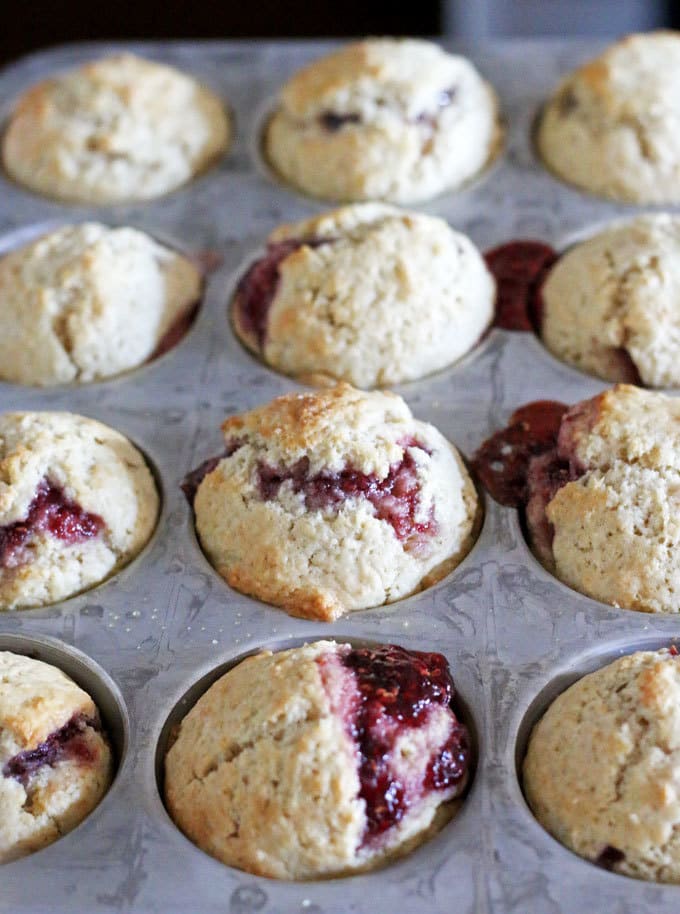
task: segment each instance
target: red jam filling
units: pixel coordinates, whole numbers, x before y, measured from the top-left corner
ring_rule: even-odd
[[[435,100],[435,113],[422,112],[411,121],[417,124],[424,124],[432,127],[436,126],[437,118],[437,113],[451,105],[458,92],[457,86],[453,86],[438,93]],[[334,133],[349,125],[362,124],[362,116],[356,112],[342,114],[331,111],[325,111],[319,117],[319,122],[326,131]],[[378,105],[385,104],[380,99]]]
[[[540,332],[542,306],[541,288],[550,269],[559,257],[553,248],[541,242],[526,240],[517,240],[502,245],[485,252],[485,259],[488,267],[497,282],[495,326],[507,330]]]
[[[616,865],[625,859],[625,853],[613,846],[607,845],[594,861],[599,866],[608,870],[613,870]]]
[[[361,116],[357,113],[339,114],[331,111],[327,111],[320,115],[319,120],[323,128],[329,132],[337,132],[343,127],[349,124],[357,124],[361,123]]]
[[[454,687],[446,660],[441,654],[408,651],[393,644],[381,647],[354,649],[341,656],[342,664],[354,673],[360,700],[353,705],[345,724],[358,749],[359,759],[360,797],[365,801],[367,821],[364,843],[368,842],[399,822],[413,802],[421,797],[425,791],[441,790],[464,785],[471,755],[469,735],[465,726],[459,722],[450,707],[454,694]],[[395,776],[391,763],[396,742],[405,731],[425,724],[430,710],[436,706],[446,708],[451,715],[452,729],[445,743],[435,751],[428,762],[422,785],[406,785]]]
[[[315,248],[333,242],[332,238],[322,239],[309,238],[305,239],[290,239],[279,243],[269,244],[265,255],[251,265],[239,282],[235,293],[234,306],[241,329],[256,340],[260,351],[264,348],[266,340],[269,310],[276,294],[280,277],[280,265],[288,256],[303,246]]]
[[[38,770],[47,765],[51,767],[64,760],[75,760],[84,765],[96,761],[96,755],[86,737],[87,730],[101,731],[100,722],[81,713],[74,715],[68,723],[58,730],[52,733],[34,749],[22,752],[9,759],[3,767],[2,772],[5,777],[10,777],[20,782],[25,786]]]
[[[158,342],[156,347],[148,361],[152,361],[169,351],[177,345],[189,330],[195,321],[199,308],[199,302],[195,302],[177,318],[161,338]]]
[[[185,476],[180,484],[180,487],[190,505],[193,505],[197,490],[204,478],[215,469],[222,460],[230,456],[243,446],[244,442],[239,439],[232,439],[226,443],[224,451],[219,455],[209,458],[201,463],[195,470],[191,471]]]
[[[52,484],[48,479],[43,479],[38,486],[34,497],[29,506],[27,515],[25,519],[0,527],[0,567],[9,568],[16,567],[30,560],[26,550],[35,533],[44,532],[69,544],[79,543],[99,535],[104,527],[104,521],[100,516],[85,511],[77,504],[66,497],[62,488]]]
[[[303,494],[306,508],[311,511],[337,508],[348,499],[363,497],[371,503],[378,518],[389,523],[406,549],[416,549],[425,539],[437,533],[437,524],[431,510],[426,520],[416,520],[420,499],[420,489],[417,473],[417,464],[410,450],[405,450],[402,460],[391,465],[387,476],[381,480],[375,474],[366,474],[350,466],[338,471],[324,471],[314,474],[309,473],[310,461],[305,456],[290,467],[272,467],[260,461],[257,468],[259,493],[264,501],[271,500],[277,497],[279,490],[284,483],[290,482],[293,492]],[[403,446],[418,448],[427,452],[423,446],[414,442]]]

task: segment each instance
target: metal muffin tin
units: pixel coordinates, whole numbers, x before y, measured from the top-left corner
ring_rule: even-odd
[[[126,434],[146,453],[162,484],[163,508],[155,534],[144,552],[117,576],[88,592],[50,607],[0,615],[0,647],[41,656],[65,669],[96,696],[115,741],[120,763],[115,783],[96,811],[77,829],[45,850],[0,869],[0,912],[83,914],[392,914],[550,914],[586,912],[675,914],[680,908],[680,888],[640,882],[599,869],[566,850],[537,824],[523,799],[517,771],[530,726],[554,695],[579,675],[635,648],[666,645],[680,631],[676,619],[614,609],[580,595],[553,579],[531,556],[515,513],[488,500],[480,539],[460,566],[436,587],[392,605],[353,614],[331,625],[303,621],[230,590],[211,568],[197,544],[189,509],[177,485],[184,473],[221,448],[219,424],[226,417],[301,386],[256,362],[237,342],[225,314],[231,277],[274,226],[329,208],[275,183],[257,157],[261,117],[279,86],[296,68],[331,47],[324,43],[129,43],[125,47],[190,71],[218,91],[234,115],[235,141],[227,157],[186,187],[154,202],[108,207],[68,206],[38,197],[0,176],[0,251],[31,237],[37,225],[92,219],[138,227],[183,249],[218,252],[224,263],[209,276],[204,303],[193,329],[176,349],[155,362],[116,379],[87,386],[38,389],[0,383],[0,409],[67,409],[97,418]],[[478,744],[477,771],[460,813],[441,833],[407,857],[375,873],[310,883],[288,883],[259,878],[222,865],[196,848],[176,829],[164,809],[157,783],[159,741],[198,681],[260,647],[275,648],[322,638],[381,640],[446,653],[463,703],[474,720]],[[484,249],[513,238],[534,237],[557,245],[576,232],[639,211],[582,194],[548,174],[532,151],[532,126],[541,102],[562,74],[601,49],[601,44],[558,41],[506,41],[479,48],[461,47],[499,91],[507,130],[505,148],[489,170],[461,192],[443,195],[420,209],[443,216]],[[419,418],[433,423],[468,456],[518,405],[540,397],[575,402],[608,386],[556,361],[531,334],[494,331],[460,363],[430,378],[397,387]],[[121,48],[98,44],[60,48],[28,57],[0,73],[0,116],[5,119],[20,92],[53,72]]]

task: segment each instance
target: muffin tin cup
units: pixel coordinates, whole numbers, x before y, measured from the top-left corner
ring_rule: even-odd
[[[164,494],[162,514],[151,543],[138,559],[101,586],[48,608],[0,614],[0,635],[80,651],[117,683],[128,715],[128,747],[114,785],[97,810],[73,833],[33,856],[3,867],[0,912],[72,914],[257,914],[451,914],[579,914],[593,910],[629,914],[677,914],[680,888],[639,882],[598,869],[562,847],[533,819],[519,787],[516,757],[523,719],[547,685],[643,644],[666,645],[680,630],[680,619],[623,611],[586,598],[556,581],[530,556],[515,513],[487,499],[484,525],[478,541],[459,567],[433,588],[388,606],[357,612],[329,625],[301,620],[230,589],[211,568],[194,538],[191,511],[178,486],[185,473],[223,445],[219,427],[224,418],[304,386],[265,368],[241,348],[228,322],[229,278],[274,227],[328,207],[286,191],[255,170],[249,148],[257,129],[256,107],[274,95],[285,75],[329,47],[318,43],[183,42],[126,45],[205,78],[233,108],[237,130],[232,148],[216,167],[176,192],[151,202],[111,207],[63,206],[30,193],[0,177],[0,237],[39,223],[89,219],[133,225],[190,251],[215,250],[224,261],[208,278],[203,307],[183,343],[154,364],[117,379],[81,387],[38,389],[0,383],[0,410],[67,409],[101,420],[130,437],[155,465]],[[325,638],[367,640],[444,653],[476,725],[479,754],[475,777],[456,818],[431,840],[389,867],[355,877],[307,883],[286,883],[256,877],[218,863],[192,845],[170,821],[157,787],[158,740],[177,703],[200,678],[254,650]],[[576,193],[547,174],[533,156],[529,126],[537,104],[561,74],[599,51],[602,44],[558,41],[506,41],[475,48],[460,47],[498,89],[507,126],[505,152],[485,178],[459,193],[444,194],[421,209],[445,218],[483,250],[521,236],[540,238],[556,246],[573,231],[631,214],[631,208]],[[465,360],[431,377],[397,386],[417,418],[434,424],[468,456],[524,402],[545,398],[573,402],[597,394],[609,385],[548,359],[534,336],[495,330]],[[122,48],[91,44],[58,48],[28,57],[0,73],[0,98],[7,100],[4,114],[25,87],[53,72]]]
[[[165,757],[173,741],[173,735],[179,725],[196,703],[218,679],[249,657],[267,649],[275,653],[292,649],[317,640],[330,640],[340,643],[351,643],[353,647],[370,647],[385,642],[384,640],[368,639],[345,634],[341,632],[335,632],[331,635],[321,634],[317,637],[286,638],[262,644],[237,655],[226,658],[195,680],[187,684],[187,688],[177,699],[169,714],[162,723],[157,737],[154,769],[159,799],[164,808]],[[436,833],[428,838],[421,847],[442,836],[442,843],[455,842],[455,837],[447,834],[452,830],[474,789],[475,774],[479,760],[479,742],[474,712],[457,683],[455,657],[447,657],[454,679],[455,692],[452,707],[458,719],[465,724],[470,735],[471,750],[468,782],[462,795],[457,801],[457,809],[452,819],[444,824]],[[330,882],[339,879],[358,878],[355,876],[321,877],[318,881]],[[168,819],[173,828],[177,828],[166,809]],[[385,864],[384,869],[390,868],[395,864]]]

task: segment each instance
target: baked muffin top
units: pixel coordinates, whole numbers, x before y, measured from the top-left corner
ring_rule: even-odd
[[[433,427],[414,419],[403,399],[388,393],[364,393],[343,384],[313,393],[286,395],[247,413],[231,417],[223,425],[225,452],[202,465],[187,481],[201,543],[218,571],[234,587],[304,617],[331,620],[345,612],[392,601],[438,579],[464,556],[472,544],[478,505],[475,489],[457,452]]]
[[[398,203],[413,203],[459,185],[483,168],[497,147],[500,135],[495,94],[466,59],[446,53],[434,44],[421,40],[369,39],[342,47],[298,71],[282,88],[279,103],[266,132],[266,152],[274,168],[288,181],[311,195],[334,200],[385,200]]]
[[[276,229],[269,237],[266,255],[252,264],[237,286],[232,313],[236,330],[245,344],[281,372],[313,380],[318,376],[344,380],[363,388],[419,378],[452,363],[475,345],[493,318],[494,283],[480,254],[466,236],[453,231],[442,219],[372,203],[350,206]]]
[[[0,609],[13,609],[42,605],[63,599],[99,582],[131,560],[145,546],[154,528],[160,503],[154,480],[141,454],[123,435],[94,420],[64,412],[29,412],[0,414]]]
[[[153,357],[180,322],[188,322],[200,299],[202,275],[189,259],[159,244],[145,234],[132,228],[112,228],[93,222],[59,228],[0,258],[0,378],[15,382],[40,385],[101,380],[141,364]]]
[[[94,61],[41,82],[20,96],[3,139],[2,160],[11,177],[35,192],[69,202],[108,204],[158,197],[184,184],[226,149],[229,141],[229,123],[220,100],[192,78],[173,68],[126,53]]]
[[[11,861],[44,847],[75,827],[97,804],[110,784],[113,772],[112,753],[102,729],[98,710],[91,698],[60,670],[46,663],[2,650],[0,654],[0,823],[0,863]]]
[[[641,203],[677,202],[680,197],[680,35],[672,30],[632,35],[610,46],[599,56],[567,76],[561,83],[545,107],[538,131],[539,150],[547,165],[561,177],[591,192],[620,200]]]
[[[439,807],[464,791],[472,755],[469,735],[452,710],[453,686],[445,657],[386,645],[357,648],[327,640],[277,653],[264,652],[244,660],[215,682],[186,716],[166,757],[165,795],[172,817],[192,841],[223,862],[261,875],[290,879],[310,879],[369,869],[412,848],[452,814],[453,809]]]
[[[680,764],[680,669],[675,648],[635,653],[621,658],[579,680],[554,701],[532,732],[523,766],[524,790],[536,818],[552,835],[576,853],[604,867],[629,876],[662,882],[680,883],[680,805],[677,788],[677,774]]]

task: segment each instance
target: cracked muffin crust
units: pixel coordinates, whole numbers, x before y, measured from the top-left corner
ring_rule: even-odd
[[[341,875],[372,868],[413,848],[453,815],[455,804],[448,802],[461,795],[467,782],[472,750],[468,733],[450,706],[455,690],[443,655],[410,651],[391,645],[358,648],[325,640],[277,653],[262,652],[239,663],[216,682],[185,717],[166,757],[165,797],[171,816],[191,841],[222,862],[261,875],[284,879],[306,879]]]
[[[228,147],[230,123],[218,98],[190,77],[173,68],[125,53],[95,61],[37,84],[21,96],[12,115],[3,142],[3,162],[10,176],[35,192],[65,201],[98,204],[151,199],[175,189],[203,170]]]
[[[511,417],[509,426],[489,439],[475,455],[474,466],[487,489],[502,504],[523,508],[530,543],[539,560],[565,584],[593,598],[621,608],[657,613],[680,613],[680,400],[627,385],[618,386],[570,408],[563,404],[540,402],[524,406]]]
[[[181,323],[188,324],[198,304],[202,283],[201,274],[189,260],[132,228],[109,228],[94,222],[60,228],[0,258],[0,378],[24,384],[46,385],[73,382],[83,383],[109,377],[144,363],[163,347],[163,342]]]
[[[532,732],[523,768],[525,795],[538,821],[557,839],[579,855],[617,873],[657,882],[680,883],[680,802],[678,798],[678,773],[680,766],[680,670],[677,649],[639,652],[622,658],[580,679],[554,701]]]
[[[465,235],[454,232],[442,219],[401,211],[385,205],[368,203],[339,209],[301,222],[280,227],[270,235],[266,254],[249,268],[237,287],[232,309],[235,329],[244,343],[278,371],[298,377],[321,376],[344,380],[363,388],[420,378],[453,363],[475,345],[493,318],[494,283],[479,252]]]
[[[113,774],[113,758],[106,736],[102,731],[99,713],[91,698],[60,670],[46,663],[9,652],[0,652],[0,863],[6,863],[43,848],[77,826],[98,804],[110,785]]]
[[[184,490],[193,501],[199,538],[211,563],[230,586],[303,617],[330,621],[346,612],[394,601],[438,580],[461,560],[472,545],[478,512],[478,497],[457,450],[432,426],[415,420],[403,400],[392,393],[362,393],[345,384],[328,390],[283,396],[251,412],[231,417],[222,425],[226,450],[187,477]]]
[[[680,272],[677,267],[680,257],[680,218],[670,214],[649,214],[611,227],[568,250],[556,263],[542,286],[542,311],[541,336],[548,349],[561,360],[607,380],[640,383],[650,387],[680,387]]]
[[[562,178],[588,191],[615,199],[640,203],[680,202],[680,148],[678,142],[680,127],[680,34],[668,30],[653,33],[632,35],[612,45],[602,54],[564,78],[546,105],[539,124],[537,140],[540,153],[546,164]]]
[[[501,141],[496,94],[465,58],[447,54],[434,44],[419,40],[371,39],[345,46],[299,70],[282,89],[278,107],[268,125],[265,138],[266,156],[282,177],[308,194],[331,200],[385,200],[396,203],[414,203],[459,186],[486,166]]]
[[[155,484],[142,456],[125,437],[97,421],[68,413],[29,412],[0,414],[0,609],[18,609],[56,602],[97,584],[129,562],[146,544],[155,526],[160,503]]]

